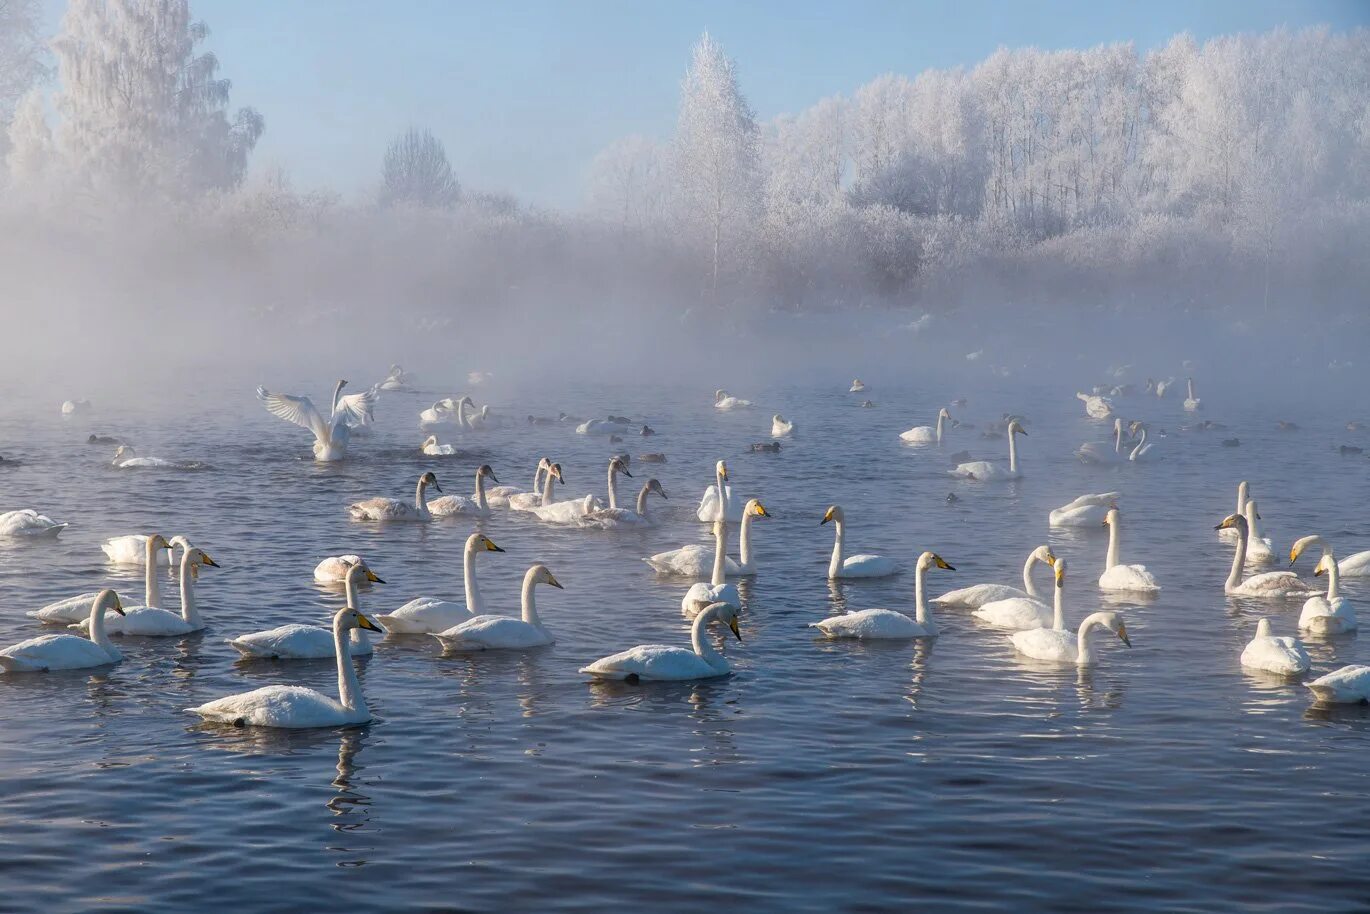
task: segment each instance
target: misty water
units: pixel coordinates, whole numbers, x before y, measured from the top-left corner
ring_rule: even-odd
[[[4,508],[32,506],[72,525],[54,542],[6,544],[0,556],[0,635],[6,644],[40,633],[23,611],[109,582],[140,603],[141,572],[106,565],[98,545],[112,534],[185,533],[224,567],[204,570],[197,590],[209,629],[190,638],[123,640],[124,663],[95,671],[0,677],[0,878],[8,910],[186,910],[199,901],[271,911],[350,905],[388,909],[585,910],[628,904],[678,911],[726,906],[817,911],[1001,905],[1071,910],[1351,909],[1368,896],[1370,710],[1315,707],[1302,684],[1242,672],[1237,657],[1263,614],[1280,634],[1294,634],[1300,603],[1225,599],[1230,549],[1213,531],[1248,478],[1277,552],[1305,533],[1323,533],[1344,554],[1370,547],[1365,458],[1340,456],[1336,444],[1366,444],[1343,408],[1306,403],[1292,413],[1204,388],[1206,414],[1229,429],[1186,433],[1178,399],[1120,398],[1120,412],[1151,421],[1161,462],[1110,469],[1082,467],[1071,454],[1082,441],[1104,439],[1107,424],[1084,419],[1071,386],[998,381],[969,390],[874,386],[861,396],[818,382],[734,390],[758,406],[729,414],[711,409],[711,385],[492,388],[488,399],[507,424],[460,438],[462,457],[420,457],[415,415],[447,390],[383,395],[374,436],[356,441],[346,463],[313,464],[308,435],[269,416],[242,385],[200,392],[214,407],[189,416],[97,398],[93,415],[70,422],[36,399],[0,420]],[[333,663],[242,661],[224,638],[293,621],[324,622],[342,603],[341,593],[312,583],[314,563],[331,554],[358,551],[386,581],[361,593],[362,609],[383,613],[422,593],[460,598],[465,519],[386,527],[349,520],[345,505],[370,494],[410,498],[416,476],[432,468],[447,492],[468,492],[476,465],[489,461],[502,482],[527,486],[542,454],[562,462],[571,495],[602,491],[610,453],[634,454],[630,490],[655,475],[668,493],[650,530],[598,532],[547,526],[502,510],[478,526],[508,552],[479,556],[479,574],[490,611],[516,613],[519,582],[529,564],[545,561],[566,588],[541,592],[538,607],[558,643],[539,651],[444,657],[429,636],[387,637],[359,667],[374,721],[364,729],[291,732],[206,726],[183,708],[275,682],[335,690]],[[978,582],[1016,583],[1025,553],[1044,541],[1069,560],[1067,625],[1101,607],[1122,609],[1134,647],[1100,639],[1101,663],[1086,671],[1030,664],[965,610],[933,610],[943,633],[935,642],[827,642],[806,626],[841,607],[913,609],[913,559],[933,548],[957,569],[929,574],[929,595]],[[641,557],[710,536],[693,512],[717,458],[726,458],[739,494],[760,497],[774,516],[754,526],[760,574],[743,586],[742,642],[712,633],[736,670],[730,678],[689,684],[597,685],[576,670],[590,660],[639,643],[689,644],[678,604],[687,584],[656,578]],[[1100,596],[1105,530],[1047,531],[1046,512],[1078,494],[1121,491],[1125,561],[1146,563],[1165,588],[1155,599]],[[978,430],[1008,409],[1028,417],[1020,482],[989,484],[948,478],[949,451],[999,458],[1006,447]],[[896,556],[906,574],[833,586],[824,579],[833,531],[817,522],[830,502],[846,508],[850,549]],[[558,413],[633,415],[660,434],[615,445],[523,419]],[[109,447],[85,444],[89,433],[129,436],[149,455],[207,462],[200,472],[114,470]],[[971,397],[942,451],[901,446],[897,435],[959,394]],[[1308,639],[1315,675],[1370,657],[1362,638]],[[779,453],[749,453],[749,444],[767,439],[773,411],[799,425]],[[1370,591],[1351,578],[1342,587],[1362,607]],[[661,466],[635,459],[649,450],[669,455]]]

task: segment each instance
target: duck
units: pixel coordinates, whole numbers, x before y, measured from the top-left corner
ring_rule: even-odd
[[[696,616],[691,627],[692,650],[663,645],[641,645],[600,659],[580,669],[581,673],[600,680],[613,680],[634,683],[653,681],[689,681],[727,676],[732,672],[729,661],[712,646],[706,634],[708,626],[716,621],[726,624],[737,640],[741,641],[737,607],[719,601],[707,607]]]
[[[334,389],[330,414],[326,418],[317,410],[308,397],[269,392],[265,387],[257,387],[257,396],[272,415],[307,429],[314,435],[313,452],[317,462],[334,462],[345,458],[352,430],[368,421],[379,395],[376,386],[361,393],[343,396],[341,392],[348,382],[340,379]]]
[[[1111,402],[1107,397],[1077,392],[1076,397],[1084,403],[1086,415],[1090,418],[1099,419],[1105,419],[1111,417],[1113,412]]]
[[[1310,669],[1311,661],[1302,642],[1295,638],[1286,636],[1278,637],[1271,635],[1271,627],[1268,618],[1260,618],[1255,635],[1242,651],[1240,662],[1243,667],[1287,676],[1302,675]]]
[[[1060,508],[1051,510],[1048,515],[1049,527],[1097,527],[1106,517],[1109,511],[1116,507],[1117,500],[1121,494],[1117,492],[1081,495]]]
[[[117,618],[108,620],[105,627],[110,635],[129,635],[145,637],[171,637],[184,635],[203,630],[206,626],[199,612],[194,592],[194,583],[200,567],[221,567],[205,552],[195,546],[184,550],[179,571],[181,612],[177,613],[154,605],[141,606],[129,608]],[[91,619],[85,619],[71,627],[89,630]],[[151,575],[156,576],[155,566],[148,564]]]
[[[564,588],[544,564],[535,564],[528,569],[524,576],[521,599],[521,618],[493,615],[475,616],[448,629],[433,634],[447,652],[467,652],[485,650],[519,650],[551,645],[555,639],[541,622],[536,606],[534,592],[536,585],[543,584],[559,589]]]
[[[1192,377],[1186,379],[1187,389],[1187,396],[1182,405],[1184,410],[1190,412],[1198,411],[1201,407],[1201,400],[1195,396],[1195,387]]]
[[[0,649],[0,668],[6,673],[42,672],[91,668],[117,663],[122,660],[122,653],[109,641],[105,627],[105,614],[111,610],[122,617],[124,610],[116,592],[110,588],[99,592],[92,602],[89,619],[89,638],[81,637],[68,633],[43,635]]]
[[[485,613],[485,607],[477,585],[475,559],[479,552],[505,552],[484,534],[474,533],[467,538],[463,552],[463,564],[465,605],[427,596],[416,597],[389,614],[378,615],[377,619],[389,632],[399,634],[430,634],[446,630],[468,619]]]
[[[21,538],[56,538],[69,524],[56,522],[50,517],[31,509],[20,509],[0,513],[0,537]]]
[[[440,444],[436,435],[430,435],[423,442],[421,446],[421,453],[428,456],[454,456],[458,455],[458,451],[455,445],[449,444]]]
[[[691,585],[681,602],[682,615],[692,617],[709,605],[720,601],[741,608],[740,594],[735,584],[726,583],[726,540],[727,524],[717,520],[712,527],[715,539],[712,572],[709,583],[699,582]]]
[[[1313,632],[1320,635],[1336,635],[1357,631],[1358,623],[1354,607],[1339,591],[1340,573],[1332,548],[1320,535],[1302,537],[1291,547],[1290,558],[1291,567],[1302,553],[1310,547],[1316,545],[1321,547],[1321,556],[1314,570],[1315,576],[1328,575],[1328,590],[1326,595],[1315,594],[1304,603],[1300,615],[1298,626],[1300,630]]]
[[[972,461],[959,464],[951,472],[954,476],[982,481],[1016,480],[1022,477],[1018,467],[1015,435],[1021,434],[1026,436],[1027,432],[1021,425],[1017,418],[1009,420],[1007,428],[1009,451],[1009,464],[1007,469],[1001,465],[985,461]]]
[[[426,471],[418,480],[412,505],[396,499],[383,497],[374,497],[348,506],[348,511],[353,520],[370,521],[428,521],[433,518],[424,495],[427,487],[431,485],[438,492],[442,492],[434,472]]]
[[[954,571],[954,567],[932,551],[924,551],[915,564],[915,617],[911,619],[903,613],[881,608],[867,609],[834,616],[809,625],[830,638],[850,638],[866,640],[899,640],[936,637],[940,631],[929,615],[925,602],[924,573],[933,568]]]
[[[1023,589],[1001,584],[979,584],[951,591],[933,599],[934,603],[944,606],[976,609],[988,603],[1017,598],[1031,599],[1041,602],[1041,597],[1036,588],[1031,576],[1034,565],[1040,563],[1053,567],[1057,559],[1048,545],[1044,544],[1032,550],[1025,561],[1022,570]]]
[[[1327,674],[1306,684],[1318,702],[1333,704],[1363,704],[1370,703],[1370,665],[1351,664]]]
[[[332,623],[338,674],[339,697],[335,699],[314,690],[297,686],[272,685],[247,692],[224,697],[186,710],[212,722],[230,724],[237,727],[251,726],[292,729],[362,725],[369,722],[371,718],[352,660],[349,633],[356,628],[378,632],[382,631],[378,625],[355,608],[347,607],[338,611]]]
[[[944,432],[944,423],[951,418],[949,411],[945,407],[940,409],[937,415],[935,426],[919,426],[908,429],[900,434],[900,438],[903,442],[911,444],[934,444],[941,445]]]
[[[639,492],[635,509],[617,508],[601,508],[590,511],[578,518],[578,524],[583,527],[599,529],[609,529],[621,526],[650,525],[655,522],[649,513],[649,496],[655,494],[666,500],[667,496],[658,479],[652,478],[647,480]]]
[[[642,560],[649,565],[660,575],[697,578],[710,576],[715,554],[707,547],[696,544],[689,544],[680,548],[655,554]],[[749,576],[757,574],[751,547],[751,530],[753,519],[757,517],[771,517],[770,513],[758,499],[750,499],[744,509],[739,536],[740,558],[736,561],[729,557],[725,561],[725,571],[728,576]]]
[[[835,528],[835,541],[827,575],[829,580],[884,577],[897,573],[898,567],[893,560],[883,556],[872,554],[844,555],[845,516],[843,509],[837,505],[832,505],[826,511],[819,526],[832,522]]]
[[[735,397],[728,394],[725,390],[720,389],[715,392],[714,408],[721,410],[732,410],[748,408],[752,405],[751,401]]]
[[[1053,605],[1049,607],[1041,600],[1030,598],[1014,598],[986,603],[974,611],[973,615],[993,627],[1015,631],[1049,628],[1064,629],[1064,615],[1062,605],[1062,592],[1067,564],[1065,558],[1057,558],[1053,564],[1055,587],[1053,594]]]
[[[335,657],[336,649],[332,631],[327,627],[292,623],[226,640],[244,656],[280,660],[322,659]],[[385,582],[363,563],[359,561],[348,567],[344,580],[347,606],[360,609],[358,590],[360,582],[383,583]],[[370,655],[373,651],[373,642],[360,626],[349,630],[349,648],[353,656]]]
[[[1132,564],[1121,564],[1119,559],[1120,537],[1120,513],[1116,507],[1112,507],[1108,511],[1102,523],[1109,528],[1109,541],[1104,570],[1098,581],[1100,590],[1110,592],[1149,593],[1158,593],[1161,589],[1154,576],[1144,565]]]
[[[726,483],[729,478],[726,462],[720,459],[716,464],[716,484],[707,487],[700,501],[696,514],[700,522],[711,523],[717,520],[724,520],[730,523],[740,522],[742,515],[742,503],[734,498],[731,489]],[[720,516],[720,492],[724,507]]]
[[[793,435],[795,428],[795,424],[791,421],[786,420],[781,414],[774,414],[771,429],[771,436],[776,438],[787,437]]]
[[[1245,517],[1233,514],[1225,518],[1215,529],[1237,529],[1238,541],[1229,575],[1224,584],[1224,592],[1232,596],[1280,599],[1285,598],[1307,598],[1313,590],[1294,574],[1287,571],[1271,571],[1243,579],[1243,572],[1248,545],[1249,533],[1248,523]]]
[[[446,495],[428,502],[426,507],[433,517],[469,516],[488,517],[491,511],[485,488],[486,478],[498,483],[493,470],[488,464],[482,464],[476,470],[474,496]]]
[[[1097,664],[1098,660],[1089,636],[1095,629],[1110,631],[1130,649],[1131,643],[1124,621],[1118,613],[1110,611],[1092,613],[1083,620],[1076,634],[1054,629],[1041,629],[1015,632],[1010,638],[1017,652],[1036,660],[1087,667]]]
[[[1119,418],[1114,418],[1114,442],[1111,448],[1101,442],[1087,442],[1081,445],[1075,452],[1076,457],[1083,463],[1095,465],[1115,465],[1124,462],[1127,458],[1128,454],[1123,451],[1123,420]]]

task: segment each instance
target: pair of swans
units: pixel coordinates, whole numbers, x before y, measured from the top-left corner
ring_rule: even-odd
[[[263,387],[257,387],[257,395],[271,414],[311,431],[314,435],[313,452],[317,461],[330,462],[344,459],[353,429],[367,425],[371,420],[373,408],[379,396],[379,387],[373,387],[361,393],[343,396],[342,391],[347,381],[341,380],[335,385],[329,416],[323,416],[307,396],[272,393]]]
[[[940,631],[928,613],[925,600],[924,573],[933,568],[954,571],[954,567],[933,552],[925,551],[920,555],[915,567],[915,617],[911,619],[903,613],[881,608],[876,608],[850,612],[809,624],[830,638],[847,638],[869,640],[900,640],[917,638],[936,637]]]
[[[521,595],[521,618],[496,615],[475,615],[445,630],[433,634],[447,652],[469,652],[485,650],[519,650],[551,645],[555,640],[542,623],[537,611],[534,590],[537,585],[543,584],[559,589],[564,589],[545,565],[537,564],[528,569],[524,577]]]
[[[1048,517],[1049,527],[1097,527],[1106,517],[1110,509],[1115,508],[1120,492],[1107,492],[1079,496],[1062,507],[1051,510]]]
[[[1089,418],[1098,419],[1106,419],[1113,415],[1112,403],[1107,397],[1077,392],[1076,398],[1083,402],[1086,414]]]
[[[1273,571],[1255,575],[1248,578],[1243,577],[1249,541],[1249,525],[1245,516],[1234,514],[1225,518],[1215,529],[1234,529],[1238,538],[1229,575],[1224,584],[1224,592],[1232,596],[1266,598],[1283,598],[1306,597],[1312,593],[1311,588],[1290,571]]]
[[[929,426],[917,426],[902,432],[899,437],[903,442],[913,444],[930,444],[934,443],[938,445],[942,443],[944,431],[944,423],[951,418],[949,412],[946,408],[941,408],[937,415],[935,427]]]
[[[737,607],[728,603],[716,602],[706,607],[694,618],[691,628],[692,650],[657,644],[640,645],[600,659],[580,669],[581,673],[589,675],[596,679],[624,681],[632,683],[651,681],[687,681],[721,677],[731,674],[731,665],[707,638],[707,627],[715,621],[726,624],[737,640],[741,641]]]
[[[293,623],[228,639],[227,643],[247,657],[267,658],[276,660],[319,659],[334,657],[336,650],[332,631],[328,628],[297,623]],[[364,580],[373,583],[385,582],[358,559],[348,566],[344,579],[347,607],[359,610],[358,584]],[[370,655],[373,650],[371,639],[363,633],[363,628],[355,627],[350,630],[349,649],[352,655]]]
[[[42,672],[91,668],[121,662],[122,653],[109,641],[105,626],[105,614],[109,609],[122,616],[124,609],[115,591],[107,589],[98,593],[93,599],[88,620],[89,638],[66,633],[43,635],[0,649],[0,669],[7,673]]]
[[[466,620],[485,613],[485,607],[477,584],[475,558],[479,552],[505,552],[482,533],[473,533],[466,541],[463,552],[463,568],[465,599],[464,605],[429,596],[416,597],[391,613],[378,615],[377,619],[388,631],[399,634],[430,634],[445,631]]]
[[[775,438],[788,437],[792,435],[795,430],[795,424],[791,421],[785,420],[781,414],[775,414],[772,419],[771,436]]]
[[[714,555],[710,553],[707,547],[696,544],[690,544],[677,549],[655,554],[642,560],[660,574],[672,576],[698,578],[710,573],[718,550],[716,542]],[[725,572],[727,576],[751,576],[757,573],[756,564],[752,551],[751,530],[754,518],[772,516],[758,499],[750,499],[744,509],[741,524],[739,542],[740,551],[739,559],[735,561],[731,557],[725,559]]]
[[[31,509],[21,509],[0,513],[0,537],[56,537],[69,525],[55,521],[50,517]]]
[[[209,555],[199,548],[191,546],[183,552],[179,569],[180,613],[174,612],[150,602],[145,605],[128,608],[116,618],[108,620],[105,626],[109,634],[148,637],[175,637],[203,630],[206,624],[200,614],[195,595],[195,582],[200,567],[221,567]],[[154,562],[150,560],[144,575],[154,581],[159,574]],[[73,626],[89,632],[92,619],[84,619]]]
[[[185,536],[175,536],[169,541],[158,534],[147,535],[135,534],[110,539],[104,546],[117,543],[119,549],[105,548],[107,555],[126,555],[126,551],[136,546],[142,556],[139,562],[121,558],[121,564],[136,564],[144,567],[144,606],[155,607],[162,605],[160,567],[173,562],[175,548],[180,547],[187,551],[193,548]],[[40,609],[28,612],[27,615],[46,624],[69,624],[78,623],[87,618],[91,604],[98,593],[91,592],[50,603]]]
[[[1310,535],[1302,538],[1294,543],[1290,552],[1290,562],[1291,568],[1302,553],[1315,545],[1321,548],[1321,556],[1314,570],[1315,576],[1328,575],[1328,590],[1325,595],[1315,594],[1304,603],[1299,620],[1299,629],[1323,635],[1337,635],[1354,631],[1359,627],[1353,604],[1339,593],[1340,571],[1331,546],[1320,535]]]
[[[425,496],[426,490],[430,485],[439,492],[442,491],[435,474],[429,471],[421,475],[417,483],[412,505],[397,499],[382,497],[374,497],[348,506],[348,511],[353,520],[380,521],[430,521],[433,515]]]
[[[1154,443],[1147,441],[1147,428],[1142,422],[1133,422],[1129,430],[1134,435],[1140,430],[1140,437],[1128,448],[1124,448],[1124,434],[1123,419],[1114,418],[1114,439],[1112,448],[1101,442],[1085,442],[1075,452],[1076,457],[1083,463],[1095,465],[1117,465],[1150,461]]]
[[[897,573],[898,567],[892,559],[877,554],[860,554],[849,556],[845,555],[845,513],[839,505],[833,505],[828,508],[820,522],[820,526],[832,522],[835,528],[835,540],[827,575],[829,580],[885,577]]]
[[[1025,560],[1022,571],[1023,589],[1001,584],[979,584],[951,591],[936,598],[932,601],[942,606],[977,609],[989,603],[1016,598],[1025,598],[1040,601],[1040,596],[1031,575],[1034,566],[1039,563],[1053,567],[1057,560],[1049,546],[1044,544],[1033,549]]]
[[[1009,464],[1007,468],[1001,465],[987,461],[974,461],[961,463],[951,471],[951,475],[963,478],[985,481],[1013,480],[1021,478],[1018,465],[1015,435],[1022,434],[1026,437],[1027,433],[1016,417],[1008,421],[1007,431],[1009,454]]]
[[[731,410],[748,408],[752,405],[751,401],[732,396],[722,389],[718,389],[715,393],[714,408],[722,410]]]
[[[1124,621],[1118,613],[1110,611],[1096,612],[1085,617],[1074,634],[1065,628],[1063,602],[1067,563],[1065,559],[1058,559],[1055,565],[1055,583],[1053,603],[1053,617],[1051,627],[1038,627],[1015,631],[1010,637],[1013,646],[1020,654],[1039,661],[1087,666],[1097,664],[1097,658],[1090,635],[1096,630],[1109,631],[1130,648],[1131,644]]]
[[[652,525],[654,521],[649,512],[649,496],[655,494],[664,499],[668,498],[658,479],[649,478],[638,493],[635,510],[617,507],[600,508],[589,511],[577,519],[579,525],[586,528],[603,529],[610,529],[625,526]]]
[[[551,501],[551,486],[552,478],[549,474],[545,479],[545,486],[542,504],[530,509],[531,513],[543,522],[558,524],[580,524],[586,516],[603,508],[595,496],[588,494],[582,498],[571,499],[558,502]],[[608,467],[607,484],[610,514],[605,517],[617,516],[620,508],[617,481],[617,475],[623,475],[632,478],[626,455],[616,455],[610,459]],[[564,482],[559,465],[554,465],[556,480]]]

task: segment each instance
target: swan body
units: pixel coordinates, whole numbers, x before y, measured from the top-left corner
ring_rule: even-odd
[[[709,583],[698,582],[692,585],[682,600],[682,613],[688,617],[692,617],[706,607],[714,603],[725,603],[740,608],[742,603],[737,586],[726,582],[726,544],[727,524],[718,520],[713,526],[715,540],[711,578]]]
[[[854,379],[849,389],[849,393],[857,393],[867,391],[867,386],[859,379]]]
[[[1015,632],[1011,637],[1015,649],[1026,656],[1041,661],[1088,666],[1096,664],[1097,660],[1089,635],[1095,629],[1110,631],[1127,646],[1131,647],[1125,624],[1116,612],[1097,612],[1085,617],[1076,633],[1055,629],[1043,629]]]
[[[1107,397],[1077,392],[1076,397],[1084,403],[1085,412],[1088,417],[1096,419],[1105,419],[1112,416],[1112,403]]]
[[[1248,524],[1248,547],[1246,559],[1247,564],[1269,564],[1275,561],[1275,552],[1270,538],[1261,535],[1259,514],[1255,498],[1249,498],[1246,503],[1244,514]]]
[[[868,640],[901,640],[938,636],[939,630],[926,609],[924,585],[924,572],[934,567],[946,570],[956,570],[935,553],[925,552],[919,556],[915,572],[915,616],[911,619],[906,614],[880,608],[862,610],[828,618],[810,625],[830,638],[850,638]]]
[[[707,487],[702,497],[697,510],[697,517],[701,522],[712,523],[718,520],[725,520],[730,523],[740,522],[742,518],[742,503],[735,499],[730,486],[726,485],[728,478],[728,472],[725,461],[720,460],[716,464],[716,484]],[[722,500],[720,504],[720,492]]]
[[[1326,703],[1359,704],[1370,703],[1370,665],[1347,665],[1306,684],[1318,701]]]
[[[772,421],[771,436],[775,438],[786,437],[792,435],[795,429],[794,422],[785,420],[781,414],[775,414]]]
[[[984,604],[973,612],[974,616],[994,627],[1014,631],[1019,631],[1051,627],[1053,609],[1037,599],[1017,597]]]
[[[31,509],[20,509],[0,513],[0,536],[11,537],[56,537],[69,525],[65,523],[58,523],[48,516]]]
[[[551,464],[549,458],[541,457],[536,467],[533,484],[530,490],[526,491],[519,490],[516,486],[504,485],[487,490],[487,500],[491,507],[502,507],[514,510],[527,510],[540,504],[542,499],[543,475]]]
[[[590,511],[580,517],[577,522],[583,527],[601,529],[610,529],[627,526],[650,525],[655,522],[649,513],[648,498],[653,492],[665,500],[667,497],[658,479],[652,478],[647,481],[639,492],[635,509],[617,508],[602,508]]]
[[[505,551],[482,534],[474,532],[466,541],[463,554],[465,605],[426,596],[415,598],[389,614],[378,615],[377,620],[390,632],[401,634],[429,634],[447,630],[461,622],[486,612],[477,584],[475,564],[476,553],[483,551],[500,552]]]
[[[1023,566],[1022,577],[1023,589],[1000,584],[979,584],[951,591],[933,599],[933,602],[943,606],[977,608],[993,602],[1017,598],[1025,598],[1041,601],[1031,576],[1032,567],[1039,562],[1052,567],[1057,560],[1048,545],[1042,545],[1030,552]]]
[[[1363,551],[1351,555],[1339,561],[1338,566],[1340,575],[1344,577],[1359,577],[1370,576],[1370,551]]]
[[[751,401],[731,396],[725,391],[721,389],[716,391],[715,396],[714,408],[722,410],[731,410],[747,408],[751,407]]]
[[[562,586],[543,564],[530,567],[524,578],[521,602],[521,619],[492,615],[475,616],[451,628],[434,634],[446,651],[461,652],[497,649],[509,650],[534,648],[552,644],[555,640],[543,625],[537,612],[534,595],[535,586],[542,583],[562,590]]]
[[[534,508],[530,511],[540,520],[547,523],[570,525],[578,524],[584,516],[598,509],[600,505],[597,498],[591,494],[580,498],[547,504]]]
[[[336,650],[332,631],[325,627],[293,623],[228,639],[227,643],[246,656],[281,660],[334,658]],[[359,609],[358,584],[362,580],[378,583],[385,583],[359,560],[349,567],[344,578],[348,606]],[[370,655],[373,651],[372,640],[359,628],[352,628],[349,634],[349,650],[353,656]]]
[[[900,434],[900,439],[906,443],[921,444],[942,443],[945,422],[951,418],[947,408],[941,408],[938,413],[935,426],[920,426],[909,429]]]
[[[656,554],[642,559],[660,574],[675,577],[697,578],[710,576],[713,560],[713,550],[703,545],[691,544],[679,548]],[[739,564],[729,556],[725,563],[726,573],[730,576],[741,576],[743,572]]]
[[[1240,658],[1242,667],[1283,675],[1301,675],[1310,669],[1311,661],[1302,643],[1296,638],[1284,636],[1272,636],[1268,619],[1262,618],[1258,623],[1256,635],[1244,648]]]
[[[1236,528],[1239,537],[1230,572],[1224,584],[1224,591],[1231,596],[1271,598],[1307,597],[1311,592],[1311,588],[1290,571],[1272,571],[1243,579],[1243,570],[1247,551],[1249,534],[1247,519],[1239,515],[1230,515],[1220,523],[1216,529]]]
[[[741,640],[736,607],[725,603],[716,603],[707,607],[695,617],[691,629],[692,650],[663,645],[641,645],[600,659],[580,669],[581,673],[600,679],[635,682],[644,681],[685,681],[721,677],[731,673],[731,667],[726,658],[715,649],[706,636],[707,626],[714,621],[725,622],[737,639]]]
[[[961,463],[951,471],[952,475],[964,478],[986,481],[1012,480],[1022,478],[1018,466],[1015,434],[1028,435],[1016,418],[1009,421],[1007,429],[1009,452],[1009,463],[1008,467],[986,461],[976,461]]]
[[[438,492],[442,491],[434,474],[430,471],[425,473],[419,478],[413,503],[411,504],[393,498],[375,497],[349,505],[348,510],[352,519],[367,521],[426,521],[431,520],[432,515],[424,496],[426,488],[431,484]]]
[[[353,553],[325,558],[316,565],[313,575],[314,579],[317,583],[344,583],[351,568],[356,565],[366,567],[365,560],[360,556]]]
[[[380,632],[380,628],[355,608],[341,609],[334,618],[333,633],[338,671],[339,697],[335,699],[308,688],[276,685],[224,697],[187,710],[209,721],[237,726],[255,726],[292,729],[357,725],[367,723],[371,718],[352,662],[348,633],[355,628]]]
[[[440,444],[436,435],[431,435],[421,444],[421,451],[424,455],[431,456],[455,456],[458,452],[456,446],[451,444]]]
[[[334,390],[330,415],[326,418],[317,410],[308,397],[273,393],[262,387],[257,387],[257,396],[273,415],[311,431],[315,438],[313,449],[316,460],[323,462],[337,461],[345,457],[352,429],[368,422],[379,393],[378,387],[374,387],[361,393],[344,396],[340,393],[347,382],[339,380]]]
[[[895,574],[899,569],[892,559],[880,555],[870,554],[862,554],[846,556],[844,551],[845,515],[841,506],[833,505],[827,509],[820,525],[833,521],[835,529],[835,541],[827,575],[830,580],[843,579],[884,577]]]
[[[1080,496],[1062,507],[1049,511],[1049,527],[1097,527],[1104,521],[1110,510],[1115,507],[1119,495],[1118,491]]]
[[[90,668],[119,662],[123,658],[120,652],[108,639],[105,628],[105,614],[108,609],[122,615],[124,611],[117,595],[113,590],[100,591],[92,602],[89,619],[89,639],[68,633],[43,635],[0,649],[0,669],[7,673],[40,672]]]
[[[1119,510],[1115,507],[1109,509],[1103,522],[1109,529],[1109,542],[1104,571],[1098,581],[1100,590],[1112,592],[1152,593],[1160,592],[1160,588],[1154,576],[1144,565],[1134,564],[1121,564],[1119,559],[1121,530]]]
[[[470,516],[485,517],[490,515],[491,511],[485,488],[485,479],[489,478],[498,484],[492,468],[487,464],[483,464],[476,470],[474,496],[448,495],[428,502],[427,507],[432,517]]]
[[[1187,378],[1187,396],[1183,403],[1184,410],[1191,412],[1198,411],[1201,407],[1201,400],[1195,396],[1195,390],[1192,378]]]

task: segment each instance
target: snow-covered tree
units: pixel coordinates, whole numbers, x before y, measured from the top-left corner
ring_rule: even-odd
[[[427,128],[410,128],[389,143],[384,157],[382,176],[381,201],[383,205],[404,204],[437,208],[449,207],[460,199],[460,186],[454,175],[442,143]]]
[[[630,135],[614,142],[599,153],[591,163],[588,176],[587,201],[591,210],[610,223],[615,223],[623,230],[641,231],[662,221],[669,198],[668,177],[669,159],[668,150],[655,140],[639,135]]]
[[[7,165],[11,179],[18,185],[32,185],[42,181],[51,165],[54,153],[52,137],[44,116],[42,92],[34,88],[20,101],[8,131],[9,150],[7,158]]]
[[[43,58],[45,50],[39,34],[40,10],[39,0],[0,0],[0,124],[8,125],[20,100],[48,71]]]

